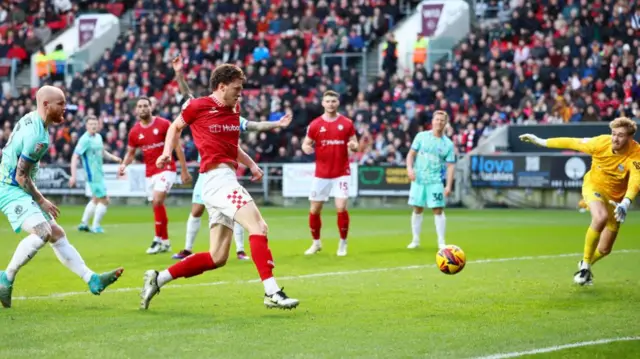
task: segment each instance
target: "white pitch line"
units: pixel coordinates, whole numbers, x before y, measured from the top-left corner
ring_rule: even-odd
[[[372,268],[359,270],[328,272],[324,272],[293,276],[284,276],[276,278],[279,280],[295,280],[326,277],[354,275],[358,274],[371,273],[430,268],[436,267],[434,263],[426,265],[418,265],[378,268]],[[565,254],[515,257],[505,258],[494,258],[468,261],[467,264],[485,264],[505,262],[550,259],[579,256],[583,253],[567,253]],[[218,285],[237,284],[247,284],[261,282],[257,279],[252,280],[234,281],[222,281],[202,283],[171,284],[162,288],[162,289],[218,286]],[[71,296],[84,295],[88,295],[89,292],[71,292],[55,293],[42,296],[14,297],[13,300],[42,300],[53,299]],[[139,291],[141,287],[133,288],[130,287],[126,288],[116,288],[108,290],[103,293],[115,293]],[[640,249],[617,250],[614,254],[636,253],[640,253]]]
[[[506,353],[502,353],[486,356],[473,358],[476,359],[499,359],[514,358],[523,356],[540,354],[554,352],[574,348],[599,345],[617,342],[630,341],[636,341],[640,340],[640,336],[636,336],[634,337],[623,337],[604,339],[589,341],[579,342],[568,344],[536,349],[526,351]]]

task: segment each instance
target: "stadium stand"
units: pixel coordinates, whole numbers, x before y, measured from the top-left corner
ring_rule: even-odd
[[[198,96],[205,93],[210,71],[217,63],[232,62],[242,65],[248,76],[243,102],[244,116],[257,121],[270,121],[289,111],[294,114],[294,124],[287,131],[247,135],[244,140],[245,150],[262,161],[288,162],[309,160],[299,148],[307,123],[321,113],[319,97],[324,90],[333,89],[342,94],[343,112],[355,120],[361,143],[360,151],[353,158],[361,163],[402,163],[415,132],[428,127],[432,112],[441,108],[449,113],[452,121],[447,131],[460,153],[468,152],[497,127],[509,123],[539,124],[562,122],[606,121],[621,114],[637,118],[640,95],[640,10],[626,3],[609,0],[599,1],[545,0],[526,2],[513,9],[511,19],[497,26],[476,28],[456,49],[452,61],[438,63],[430,70],[418,63],[413,71],[398,68],[393,36],[385,35],[403,16],[396,0],[318,1],[314,8],[306,8],[303,1],[272,1],[270,8],[257,1],[174,1],[147,0],[137,2],[134,7],[136,26],[122,36],[92,69],[75,75],[68,88],[70,127],[54,130],[50,161],[66,162],[82,128],[80,119],[89,114],[97,114],[104,123],[103,135],[111,150],[121,153],[125,150],[127,130],[135,122],[131,107],[139,95],[151,95],[158,99],[157,115],[174,118],[183,99],[178,92],[169,63],[179,52],[183,56],[190,86]],[[360,87],[360,72],[350,63],[320,61],[322,54],[351,53],[360,51],[377,42],[385,42],[386,50],[381,59],[383,72],[365,88]],[[0,118],[4,119],[0,145],[7,139],[13,122],[33,106],[27,89],[16,98],[6,97],[0,101]],[[503,17],[510,10],[507,2],[479,2],[483,18]],[[196,158],[195,147],[187,131],[182,141],[190,161]]]

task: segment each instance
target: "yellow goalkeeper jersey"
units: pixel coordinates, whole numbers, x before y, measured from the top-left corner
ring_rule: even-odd
[[[626,197],[633,201],[640,189],[640,144],[632,139],[625,153],[613,153],[611,142],[611,135],[602,135],[591,138],[552,138],[547,141],[547,147],[569,149],[582,152],[592,156],[592,163],[590,171],[584,176],[584,185],[589,185],[605,194],[611,199],[618,202]]]

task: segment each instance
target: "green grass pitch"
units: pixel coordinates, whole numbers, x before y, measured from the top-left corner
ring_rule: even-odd
[[[82,207],[63,207],[60,222],[91,269],[101,272],[121,265],[126,268],[122,278],[99,297],[89,294],[85,284],[60,264],[47,246],[19,274],[15,283],[13,308],[0,311],[0,358],[409,358],[467,358],[535,350],[582,342],[640,336],[640,293],[638,277],[640,254],[640,223],[631,212],[612,255],[594,266],[595,279],[593,287],[576,287],[572,282],[590,216],[573,211],[518,210],[514,211],[447,210],[448,243],[459,245],[467,254],[467,267],[455,277],[442,274],[435,268],[435,243],[433,221],[425,215],[421,249],[406,250],[410,237],[410,210],[352,210],[348,257],[336,257],[337,233],[335,212],[327,211],[323,216],[323,252],[311,257],[302,254],[310,244],[306,209],[264,209],[276,266],[275,275],[288,294],[302,301],[295,311],[267,310],[262,303],[263,290],[252,262],[229,261],[226,267],[186,280],[175,281],[156,297],[147,312],[138,310],[139,290],[145,269],[163,269],[174,262],[169,254],[145,255],[154,232],[151,208],[141,207],[111,207],[104,220],[105,235],[80,234],[76,230]],[[630,340],[590,345],[537,354],[533,358],[640,358],[640,340]],[[169,208],[170,232],[174,252],[182,248],[189,208]],[[20,238],[4,219],[0,228],[0,267],[6,266]],[[208,236],[204,223],[196,243],[196,250],[207,250]]]

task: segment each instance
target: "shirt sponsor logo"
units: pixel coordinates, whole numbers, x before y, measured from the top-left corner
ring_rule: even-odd
[[[321,140],[321,145],[323,146],[327,146],[344,145],[346,141],[342,140]]]
[[[160,147],[163,147],[164,145],[164,143],[163,142],[159,142],[154,144],[143,146],[141,147],[143,151],[146,151]]]
[[[240,129],[241,130],[239,125],[227,125],[229,124],[222,125],[218,124],[214,124],[214,125],[209,126],[209,130],[211,133],[232,132],[240,132]]]

